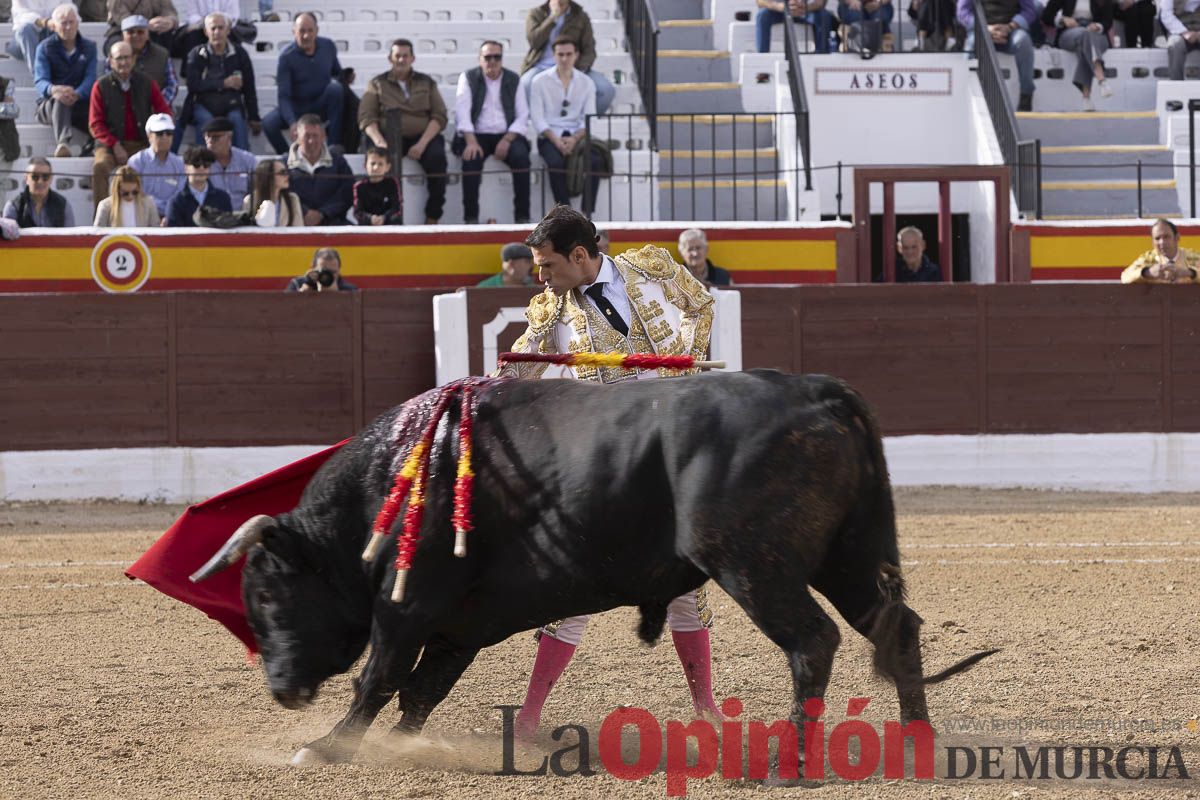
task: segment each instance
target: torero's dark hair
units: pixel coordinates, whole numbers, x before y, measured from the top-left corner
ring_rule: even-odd
[[[588,218],[568,205],[556,205],[538,224],[527,238],[525,244],[533,248],[540,247],[549,242],[556,253],[567,256],[578,246],[582,246],[590,257],[594,258],[599,255],[596,227]]]

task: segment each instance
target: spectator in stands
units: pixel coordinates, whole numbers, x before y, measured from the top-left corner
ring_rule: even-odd
[[[252,193],[244,198],[243,205],[246,212],[254,215],[257,224],[261,227],[299,227],[304,225],[303,211],[300,200],[289,188],[289,172],[283,161],[276,159],[270,159],[258,164],[255,170]]]
[[[140,175],[143,192],[153,200],[160,217],[165,216],[170,199],[178,193],[184,181],[185,167],[182,158],[171,150],[174,137],[174,124],[169,114],[154,114],[147,121],[145,127],[150,145],[129,158],[128,165]]]
[[[257,167],[257,159],[252,153],[233,145],[234,124],[225,117],[216,117],[209,120],[203,131],[205,146],[214,153],[216,160],[212,166],[209,179],[211,184],[237,200],[250,192],[251,177]]]
[[[615,88],[602,73],[592,69],[597,55],[593,30],[589,17],[580,5],[572,0],[547,0],[549,1],[530,10],[526,20],[526,35],[530,47],[522,66],[521,86],[529,100],[533,80],[542,72],[551,69],[556,63],[552,44],[563,37],[574,41],[578,49],[577,68],[592,80],[596,91],[596,113],[605,114],[615,96]]]
[[[297,122],[297,140],[290,149],[287,160],[292,190],[299,198],[304,211],[304,223],[309,226],[349,224],[345,216],[353,202],[353,172],[340,154],[332,153],[327,145],[325,129],[320,117],[314,114],[305,114]]]
[[[879,21],[883,37],[882,44],[882,51],[889,52],[893,49],[893,42],[890,30],[890,23],[894,16],[895,9],[890,0],[839,0],[837,15],[844,27],[861,23],[865,21]],[[843,43],[848,37],[843,36]]]
[[[42,157],[34,157],[29,159],[25,174],[26,188],[15,198],[9,200],[4,207],[3,217],[15,221],[21,228],[41,227],[62,228],[75,226],[72,208],[64,196],[51,189],[53,171],[49,161]]]
[[[111,227],[115,228],[136,227],[158,227],[162,221],[154,200],[143,191],[140,175],[129,164],[115,168],[110,182],[109,195],[98,205],[93,225],[97,227]],[[117,207],[114,213],[113,205]]]
[[[987,0],[983,3],[987,28],[994,47],[997,51],[1011,54],[1015,57],[1019,81],[1019,92],[1018,111],[1031,111],[1033,94],[1035,90],[1033,75],[1034,45],[1030,33],[1032,26],[1039,23],[1033,0]],[[957,15],[959,21],[967,31],[966,49],[971,53],[974,48],[974,21],[973,0],[958,0]]]
[[[175,37],[174,55],[185,59],[193,49],[206,43],[210,38],[206,29],[206,20],[210,15],[219,14],[224,18],[227,24],[226,34],[231,41],[242,43],[252,43],[258,34],[252,23],[240,19],[240,0],[183,0],[183,18],[181,26]]]
[[[918,35],[918,51],[933,52],[946,50],[951,38],[955,38],[955,51],[962,51],[964,44],[965,34],[958,26],[955,17],[955,0],[912,0],[908,7],[908,15],[917,27]]]
[[[714,265],[708,258],[709,247],[705,232],[695,227],[681,232],[678,242],[678,250],[684,265],[688,268],[692,275],[708,287],[733,285],[729,271]]]
[[[327,124],[329,143],[341,144],[342,120],[345,88],[340,81],[342,68],[338,59],[336,45],[332,40],[318,36],[317,20],[313,14],[305,12],[296,16],[293,25],[294,42],[281,51],[278,61],[276,81],[278,93],[278,107],[267,114],[263,121],[265,134],[277,153],[287,152],[289,145],[282,132],[287,128],[289,138],[295,139],[294,128],[298,119],[305,114],[315,114]]]
[[[52,16],[55,32],[37,46],[34,72],[35,86],[38,97],[35,117],[40,123],[51,125],[57,145],[54,157],[71,157],[70,141],[73,127],[86,133],[88,129],[88,98],[95,81],[97,53],[95,44],[78,34],[80,20],[75,8],[67,3],[55,8]]]
[[[4,203],[7,192],[7,186],[12,167],[13,162],[21,155],[19,135],[16,125],[16,115],[20,109],[16,106],[14,91],[15,81],[0,76],[0,207]]]
[[[212,120],[218,117],[227,120],[233,146],[244,152],[250,151],[250,132],[260,133],[262,128],[259,113],[253,65],[246,49],[229,40],[229,23],[221,14],[210,14],[205,20],[206,43],[192,49],[188,54],[185,72],[188,89],[188,111],[197,131],[197,145],[201,140],[201,134]],[[239,198],[244,191],[231,195]],[[216,150],[210,143],[208,148]]]
[[[461,74],[458,83],[455,107],[456,136],[451,151],[462,157],[464,221],[468,224],[479,223],[479,195],[482,170],[487,157],[493,155],[513,169],[514,219],[516,224],[530,223],[530,148],[525,135],[529,122],[526,92],[519,91],[519,75],[502,67],[503,46],[495,41],[485,41],[479,51],[479,66]]]
[[[549,179],[555,203],[570,205],[567,177],[568,160],[577,148],[587,149],[587,154],[576,154],[575,158],[590,157],[591,177],[583,191],[582,211],[589,216],[594,209],[601,175],[604,171],[604,161],[592,147],[586,136],[585,116],[595,112],[596,85],[574,66],[579,53],[574,41],[561,38],[554,43],[555,69],[543,72],[533,81],[531,97],[531,116],[535,132],[539,135],[538,149],[549,171]]]
[[[12,57],[25,60],[30,75],[35,75],[35,55],[39,43],[54,31],[53,12],[62,0],[13,0],[11,12],[13,38],[6,43],[6,50]]]
[[[926,252],[926,244],[922,231],[914,226],[908,226],[898,231],[896,247],[897,253],[895,275],[895,283],[941,282],[942,278],[939,266],[930,260]]]
[[[415,59],[412,43],[406,39],[398,39],[392,42],[389,54],[391,69],[371,79],[360,103],[358,115],[358,126],[374,145],[419,161],[427,177],[428,195],[425,210],[425,224],[436,224],[442,216],[445,201],[447,164],[444,139],[441,134],[447,124],[447,111],[436,83],[431,77],[412,68]],[[397,144],[397,132],[391,128],[394,119],[388,113],[394,110],[400,111],[400,136]]]
[[[402,190],[398,180],[391,173],[390,159],[386,149],[370,146],[367,151],[365,165],[368,178],[355,183],[353,189],[353,215],[358,225],[403,225],[403,201]]]
[[[124,20],[131,16],[141,16],[148,20],[150,40],[170,52],[173,46],[176,30],[179,26],[178,16],[172,0],[108,0],[107,30],[105,34],[104,49],[106,53],[111,51],[111,45],[122,37],[122,25]]]
[[[106,196],[108,180],[113,167],[127,163],[129,157],[149,145],[144,127],[153,113],[170,114],[171,110],[154,81],[143,74],[134,71],[132,49],[128,43],[120,41],[113,44],[110,54],[111,72],[96,80],[91,91],[89,114],[89,129],[96,142],[93,169],[93,195],[96,206]]]
[[[1170,80],[1184,80],[1186,55],[1189,51],[1200,47],[1200,7],[1195,0],[1161,0],[1159,16],[1163,27],[1168,36],[1168,76]]]
[[[1179,246],[1179,233],[1175,224],[1166,219],[1160,218],[1153,224],[1151,229],[1153,248],[1139,256],[1132,264],[1123,271],[1121,278],[1122,283],[1197,283],[1200,275],[1200,253]]]
[[[168,205],[166,227],[195,227],[194,216],[199,207],[207,206],[219,211],[232,212],[232,202],[228,194],[209,184],[209,174],[216,157],[210,150],[200,147],[192,147],[184,157],[187,182],[182,190],[172,197]]]
[[[1153,0],[1116,0],[1114,19],[1120,21],[1124,24],[1123,46],[1129,48],[1136,47],[1155,48],[1156,24],[1158,17],[1158,8]]]
[[[529,247],[518,241],[504,245],[501,252],[501,271],[479,282],[476,286],[483,287],[511,287],[532,286],[534,282],[532,273],[533,265],[533,254]]]
[[[341,273],[341,257],[335,248],[320,248],[314,253],[310,269],[306,274],[292,279],[284,291],[293,292],[356,291],[358,287],[345,280]]]
[[[610,233],[605,229],[601,229],[597,228],[597,245],[600,252],[605,255],[609,255],[610,241]]]
[[[790,13],[795,23],[802,23],[812,27],[813,43],[815,51],[820,54],[830,53],[830,36],[833,24],[833,18],[830,12],[825,8],[826,0],[812,0],[808,3],[803,0],[756,0],[759,9],[756,16],[756,45],[759,53],[766,53],[770,51],[772,27],[783,22],[785,13]]]
[[[135,60],[134,70],[145,74],[155,81],[168,105],[173,103],[178,91],[178,82],[170,55],[167,49],[150,40],[149,21],[142,15],[131,15],[123,20],[121,24],[122,39],[132,47]]]
[[[1043,13],[1042,20],[1045,24],[1055,26],[1054,47],[1077,53],[1077,61],[1073,76],[1073,82],[1081,92],[1084,111],[1095,111],[1095,106],[1091,98],[1091,88],[1094,77],[1102,97],[1110,97],[1113,93],[1106,81],[1103,57],[1109,46],[1108,33],[1113,23],[1113,9],[1112,0],[1091,0],[1085,4],[1084,0],[1050,0]]]

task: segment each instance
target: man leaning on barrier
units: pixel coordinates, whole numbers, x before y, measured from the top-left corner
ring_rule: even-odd
[[[1153,248],[1144,253],[1122,272],[1121,283],[1197,283],[1200,266],[1200,253],[1180,247],[1178,228],[1167,219],[1157,219],[1151,229]]]

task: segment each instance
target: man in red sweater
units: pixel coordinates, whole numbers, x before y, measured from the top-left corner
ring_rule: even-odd
[[[93,169],[93,203],[97,205],[108,195],[108,183],[111,172],[118,165],[124,165],[130,156],[148,146],[145,124],[151,114],[159,113],[172,114],[171,109],[154,81],[141,72],[134,71],[134,56],[130,45],[122,40],[112,44],[109,61],[112,71],[95,81],[90,95],[89,118],[89,129],[96,142]]]

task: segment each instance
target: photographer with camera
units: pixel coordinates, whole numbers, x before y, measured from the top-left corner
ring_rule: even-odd
[[[336,248],[320,248],[314,252],[311,267],[306,274],[292,279],[284,291],[291,292],[357,291],[358,287],[345,280],[341,274],[341,258]]]

